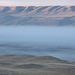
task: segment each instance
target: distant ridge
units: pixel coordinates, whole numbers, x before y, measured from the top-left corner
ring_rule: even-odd
[[[57,25],[61,26],[66,25],[75,25],[75,6],[66,6],[60,5],[62,6],[0,6],[0,25],[56,25],[57,27]]]

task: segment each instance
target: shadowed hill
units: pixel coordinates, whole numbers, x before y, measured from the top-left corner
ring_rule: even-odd
[[[40,56],[26,55],[0,55],[0,75],[74,75],[75,73],[75,63],[73,62],[72,62],[61,60],[57,58],[50,56]]]

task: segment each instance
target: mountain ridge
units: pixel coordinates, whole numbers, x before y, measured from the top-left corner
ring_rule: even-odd
[[[75,25],[75,6],[0,6],[0,25]]]

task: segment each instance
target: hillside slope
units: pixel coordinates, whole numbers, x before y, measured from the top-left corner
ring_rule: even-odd
[[[61,60],[57,58],[50,56],[40,56],[26,55],[0,55],[0,75],[75,75],[75,62],[72,62]]]
[[[60,25],[58,26],[62,25],[60,26],[65,25],[75,25],[75,6],[0,6],[0,25]]]

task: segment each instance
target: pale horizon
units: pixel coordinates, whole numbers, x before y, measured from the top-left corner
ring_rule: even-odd
[[[35,0],[37,1],[33,0],[28,0],[30,1],[26,0],[12,0],[14,1],[6,0],[0,0],[0,6],[48,6],[53,5],[51,6],[59,5],[66,6],[64,5],[70,6],[68,5],[72,6],[70,5],[75,5],[75,1],[73,0],[60,0],[62,1],[58,0]]]

